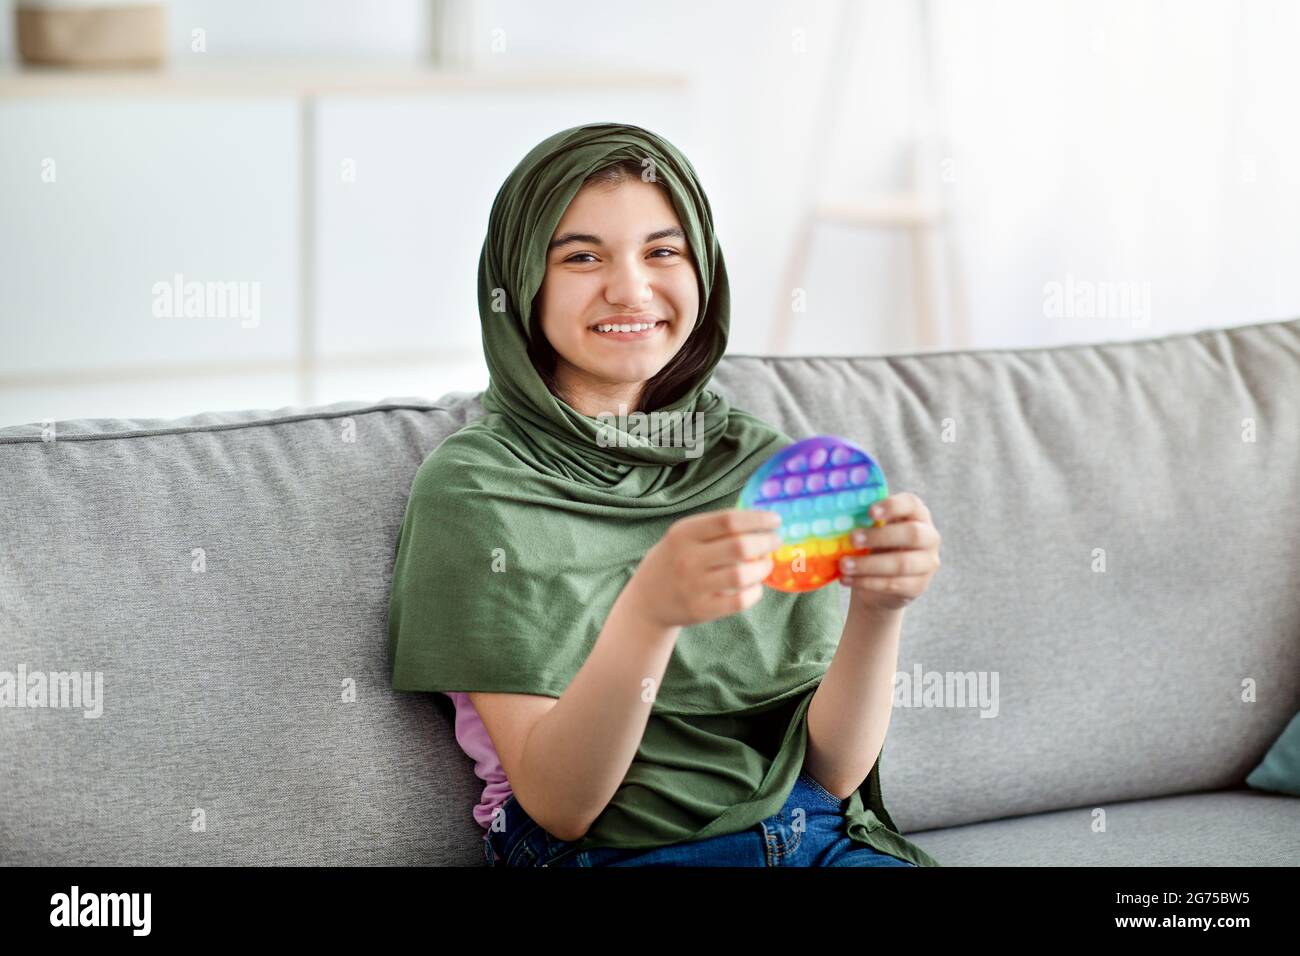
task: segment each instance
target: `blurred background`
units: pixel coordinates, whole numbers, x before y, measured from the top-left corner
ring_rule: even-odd
[[[1300,133],[1294,96],[1300,87],[1300,4],[1276,0],[934,0],[662,0],[654,5],[487,0],[186,0],[127,6],[94,0],[3,0],[0,20],[0,425],[85,417],[151,417],[477,390],[484,386],[475,274],[491,202],[505,176],[534,144],[557,129],[592,121],[634,122],[667,136],[693,161],[710,196],[733,287],[731,353],[829,355],[1034,346],[1140,338],[1300,316]]]

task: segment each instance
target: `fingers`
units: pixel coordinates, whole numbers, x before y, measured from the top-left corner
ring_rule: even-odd
[[[775,564],[771,557],[763,557],[757,560],[735,563],[728,566],[712,569],[701,575],[699,581],[700,590],[710,593],[738,590],[743,590],[760,583],[771,573]]]
[[[912,519],[930,522],[931,518],[929,510],[917,495],[908,492],[901,492],[885,498],[872,505],[870,512],[872,518],[880,522],[888,523]]]
[[[781,546],[782,540],[780,536],[770,531],[755,531],[711,540],[699,546],[698,557],[702,569],[706,570],[733,565],[739,562],[756,560],[771,554]]]
[[[765,587],[759,582],[741,590],[715,593],[703,599],[699,604],[704,608],[705,620],[710,620],[746,610],[763,598]]]
[[[873,527],[854,530],[849,537],[853,548],[873,551],[869,554],[844,556],[839,563],[842,585],[868,590],[887,592],[904,597],[914,597],[924,591],[930,578],[940,566],[939,549],[941,538],[931,519],[930,511],[916,495],[904,492],[887,497],[871,507],[871,516],[877,521]]]
[[[892,594],[898,596],[914,598],[924,593],[930,579],[930,575],[923,575],[905,576],[840,576],[839,581],[842,586],[865,591]]]
[[[845,577],[904,576],[930,575],[940,567],[940,560],[937,553],[931,550],[910,550],[879,553],[863,556],[854,556],[841,558],[839,564],[841,575]]]
[[[680,522],[682,531],[695,541],[691,562],[700,572],[733,566],[741,562],[757,560],[777,550],[782,544],[781,536],[774,531],[780,524],[780,518],[773,513],[752,509],[728,509],[693,516]]]
[[[780,518],[775,513],[756,509],[737,509],[733,508],[696,515],[682,521],[683,526],[688,528],[692,536],[700,540],[709,540],[757,531],[772,531],[780,525]]]
[[[854,548],[868,548],[872,550],[895,549],[932,549],[940,543],[940,536],[931,523],[918,521],[907,521],[878,527],[855,529],[849,537]]]

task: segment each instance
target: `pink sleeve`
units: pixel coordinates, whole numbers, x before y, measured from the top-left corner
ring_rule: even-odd
[[[467,692],[453,692],[446,694],[452,701],[456,709],[455,732],[458,743],[462,749],[474,762],[476,775],[485,783],[480,802],[474,807],[473,814],[476,820],[485,830],[490,826],[496,808],[510,798],[512,792],[491,739]]]

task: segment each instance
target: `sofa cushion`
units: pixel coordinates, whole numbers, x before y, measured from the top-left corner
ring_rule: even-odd
[[[392,692],[386,634],[388,589],[397,537],[412,477],[431,447],[464,423],[465,406],[402,400],[377,404],[341,403],[317,409],[218,413],[177,420],[56,422],[54,442],[42,443],[39,427],[0,430],[0,630],[4,635],[2,669],[103,672],[102,716],[89,718],[70,708],[0,710],[0,859],[25,864],[360,864],[482,863],[481,829],[469,813],[479,794],[472,766],[455,742],[446,698]],[[196,811],[202,811],[203,832],[194,832]]]
[[[1241,789],[1219,791],[1087,806],[909,834],[910,839],[948,866],[1294,866],[1300,849],[1300,801]],[[1106,829],[1094,828],[1102,820]]]

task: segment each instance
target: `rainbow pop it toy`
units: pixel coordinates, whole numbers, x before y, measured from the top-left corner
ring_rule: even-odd
[[[775,568],[763,583],[779,591],[800,592],[817,589],[839,578],[840,557],[870,553],[870,549],[853,548],[849,537],[853,529],[875,524],[868,511],[872,503],[889,496],[884,476],[876,462],[858,446],[834,436],[815,436],[791,444],[774,455],[751,476],[741,492],[737,507],[773,511],[781,516],[782,545],[773,555]]]

